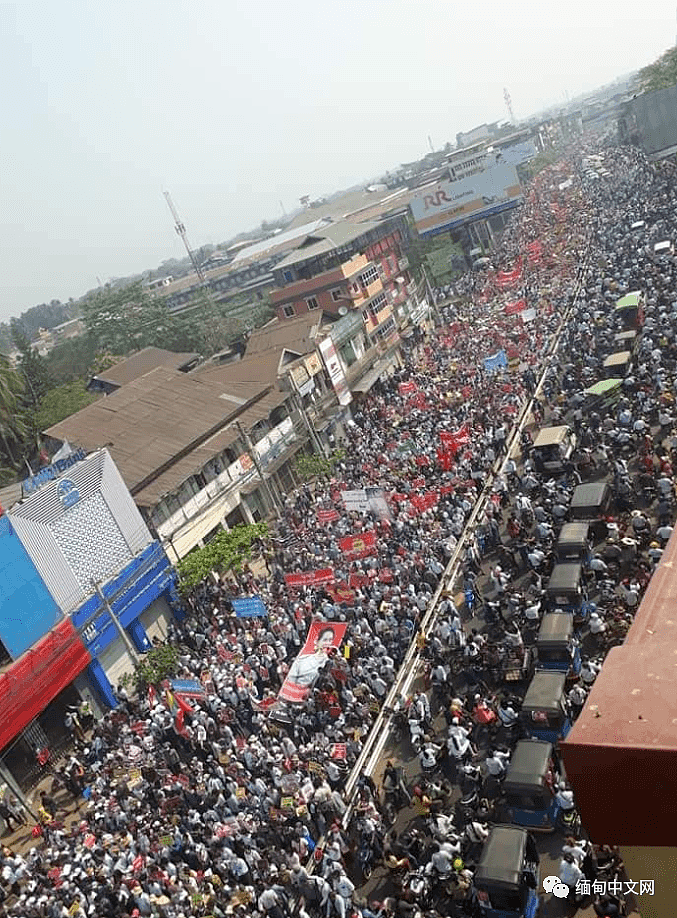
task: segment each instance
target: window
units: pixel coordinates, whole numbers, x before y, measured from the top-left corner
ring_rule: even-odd
[[[306,304],[309,311],[312,310],[317,309],[319,305],[316,296],[306,297]]]
[[[340,288],[336,288],[331,291],[331,297],[334,302],[340,301],[344,296],[343,292]]]
[[[387,304],[387,298],[385,292],[379,294],[373,299],[369,305],[368,310],[371,315],[375,317]]]
[[[370,265],[359,277],[360,284],[365,287],[373,283],[379,279],[379,273],[377,269],[374,265]]]
[[[295,310],[294,305],[290,304],[283,307],[283,313],[285,317],[293,317],[295,314]]]
[[[293,274],[290,270],[285,270],[283,273],[284,280],[288,283],[291,283],[293,280]]]

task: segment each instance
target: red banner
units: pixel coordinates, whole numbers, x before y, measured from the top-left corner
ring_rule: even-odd
[[[344,603],[350,603],[354,601],[355,597],[354,591],[343,581],[332,586],[326,586],[326,591],[332,598],[335,602]]]
[[[317,510],[317,519],[320,524],[324,524],[332,522],[339,519],[339,512],[335,509],[328,510]]]
[[[316,586],[334,582],[335,578],[333,567],[311,571],[301,572],[284,575],[286,585],[290,587]]]
[[[351,589],[355,590],[365,586],[369,585],[370,581],[368,576],[363,574],[351,573],[349,576],[348,584]]]
[[[526,300],[522,298],[518,300],[511,303],[506,304],[504,308],[504,312],[506,316],[518,314],[527,309],[527,305]]]
[[[437,504],[439,498],[437,492],[429,491],[420,496],[417,495],[411,498],[412,505],[421,513],[429,509]]]
[[[378,580],[383,583],[392,583],[394,579],[394,574],[391,568],[384,568],[379,571]]]
[[[373,533],[366,533],[362,535],[348,536],[339,540],[338,544],[344,556],[348,560],[354,560],[378,553],[377,552],[376,543],[376,535]]]
[[[404,382],[399,384],[398,390],[400,395],[409,395],[417,391],[417,385],[413,382]]]

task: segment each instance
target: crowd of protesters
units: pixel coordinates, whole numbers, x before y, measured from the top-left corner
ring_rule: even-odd
[[[491,480],[492,495],[461,558],[466,595],[497,602],[502,640],[518,648],[542,613],[540,599],[554,540],[581,472],[573,465],[558,482],[548,482],[527,460],[493,475],[507,451],[512,425],[539,378],[563,314],[571,307],[559,354],[534,411],[535,418],[572,418],[587,456],[633,515],[626,535],[617,525],[592,571],[600,596],[584,638],[590,653],[568,702],[579,711],[599,668],[594,659],[622,618],[629,618],[668,537],[674,515],[671,460],[676,347],[672,326],[673,260],[652,261],[652,244],[675,230],[673,177],[631,151],[607,151],[609,179],[591,182],[575,157],[538,177],[503,240],[500,260],[487,272],[469,274],[457,284],[432,336],[414,336],[403,351],[403,365],[355,405],[334,476],[289,494],[276,540],[263,545],[264,567],[203,584],[189,597],[187,618],[172,624],[169,640],[179,648],[178,679],[202,684],[205,695],[178,712],[170,689],[158,687],[142,697],[119,690],[120,705],[95,724],[61,773],[81,818],[74,832],[66,829],[53,793],[41,793],[41,836],[24,856],[5,848],[0,879],[7,914],[20,918],[243,915],[283,918],[297,908],[306,916],[410,916],[439,904],[439,893],[459,915],[476,912],[472,870],[487,834],[492,812],[474,804],[454,823],[451,800],[470,795],[504,773],[511,743],[498,748],[488,725],[499,719],[506,739],[517,720],[520,698],[502,695],[487,661],[484,623],[473,629],[451,596],[443,596],[433,632],[422,634],[420,625],[485,482]],[[402,709],[420,764],[421,779],[410,788],[389,765],[381,793],[369,776],[358,777],[355,816],[348,823],[345,784],[414,636],[428,661],[428,691],[417,691]],[[613,342],[613,299],[639,287],[647,290],[647,321],[636,363],[620,404],[598,418],[576,415],[581,390],[595,380]],[[303,700],[292,704],[278,695],[313,622],[345,622],[347,631]],[[367,906],[358,893],[366,864],[379,860],[398,878],[395,895]],[[571,885],[593,871],[591,848],[571,837],[563,850],[561,873]],[[387,828],[386,802],[399,809],[413,802],[428,821],[400,836]],[[264,618],[237,618],[231,599],[259,595],[268,612]],[[381,501],[357,512],[346,509],[342,493],[367,488]],[[332,581],[297,587],[294,573],[330,570]],[[617,562],[620,536],[636,543],[629,566]],[[537,315],[527,322],[505,307],[518,298]],[[352,554],[341,542],[352,535],[370,547]],[[637,460],[647,485],[639,492],[631,479]],[[640,219],[646,223],[639,241],[628,228]],[[568,811],[575,805],[565,784],[559,789]],[[558,182],[572,173],[574,186],[560,192]],[[5,802],[7,817],[22,817],[11,800]],[[500,283],[512,273],[520,278],[518,288]],[[571,306],[581,270],[583,295]]]

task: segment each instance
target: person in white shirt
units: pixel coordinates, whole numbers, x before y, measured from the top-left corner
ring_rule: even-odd
[[[607,629],[603,620],[597,612],[593,612],[590,616],[589,625],[589,631],[591,635],[601,635],[605,633]]]
[[[485,765],[487,774],[495,778],[501,778],[505,776],[507,770],[507,766],[510,760],[510,753],[498,750],[491,750],[485,760]]]
[[[569,895],[572,900],[575,896],[576,885],[580,879],[584,879],[583,871],[579,868],[570,854],[565,854],[560,862],[558,875],[561,882],[569,887]]]
[[[580,676],[583,683],[587,686],[591,686],[594,682],[601,669],[600,664],[595,663],[592,661],[584,661],[581,667]]]
[[[468,758],[472,753],[472,749],[468,731],[460,725],[458,718],[453,718],[452,723],[449,729],[447,744],[448,750],[453,759],[460,762]]]

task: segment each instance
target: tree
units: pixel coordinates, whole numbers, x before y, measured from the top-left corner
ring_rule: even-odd
[[[2,356],[0,360],[0,473],[6,482],[11,470],[17,471],[22,467],[27,448],[27,442],[30,436],[30,427],[27,421],[23,402],[24,392],[24,384],[21,375],[12,368],[8,360]]]
[[[120,684],[126,687],[130,686],[138,692],[143,692],[150,686],[160,686],[164,680],[176,675],[179,665],[179,651],[177,647],[168,643],[154,647],[137,662],[132,673],[126,673],[120,680]]]
[[[40,400],[53,384],[45,358],[32,346],[23,326],[17,319],[11,319],[11,331],[12,341],[21,354],[18,366],[25,382],[24,397],[27,406],[31,411],[35,410]]]
[[[92,403],[98,397],[86,391],[85,384],[82,380],[76,380],[53,388],[44,395],[37,407],[34,418],[35,428],[37,432],[43,431],[54,425]]]
[[[239,571],[252,557],[254,544],[268,535],[268,525],[264,522],[252,525],[238,525],[229,530],[222,530],[207,544],[202,548],[196,549],[179,561],[176,567],[179,575],[179,589],[185,594],[200,583],[213,572]]]
[[[309,455],[302,455],[297,458],[294,463],[294,471],[296,475],[304,481],[307,481],[324,476],[330,476],[333,472],[337,464],[345,456],[345,451],[337,449],[328,458],[316,453]]]
[[[639,71],[638,80],[642,91],[649,92],[677,85],[677,47],[672,47],[651,64]]]
[[[48,354],[45,359],[48,370],[54,383],[58,385],[91,376],[90,369],[97,356],[97,342],[91,335],[86,333],[76,338],[67,339],[55,346]]]
[[[95,341],[99,351],[126,355],[150,345],[163,346],[158,342],[165,338],[171,324],[171,316],[164,302],[144,288],[141,280],[115,289],[109,286],[88,296],[83,305],[83,317],[88,331]]]

